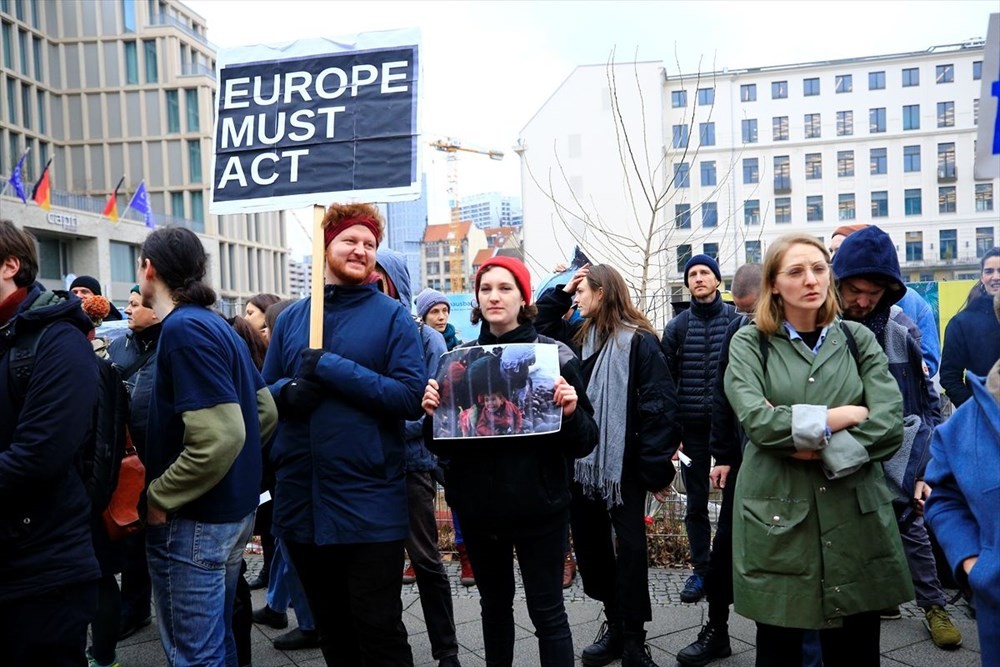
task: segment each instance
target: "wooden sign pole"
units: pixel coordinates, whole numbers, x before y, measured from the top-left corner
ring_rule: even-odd
[[[325,207],[315,204],[314,209],[312,239],[312,259],[310,320],[309,337],[309,347],[315,349],[323,349],[324,283],[325,279],[325,254],[324,231],[322,225],[325,214]]]

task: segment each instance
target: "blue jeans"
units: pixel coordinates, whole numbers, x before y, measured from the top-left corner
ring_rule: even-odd
[[[282,613],[286,612],[290,604],[294,609],[299,628],[308,631],[315,631],[315,625],[302,584],[293,565],[285,552],[286,548],[280,538],[275,538],[275,548],[270,565],[270,569],[266,599],[268,607],[275,611]]]
[[[233,605],[243,552],[251,534],[254,516],[252,512],[239,521],[230,523],[209,523],[174,517],[164,525],[147,527],[147,556],[161,640],[170,667],[237,667],[236,647],[232,631]]]

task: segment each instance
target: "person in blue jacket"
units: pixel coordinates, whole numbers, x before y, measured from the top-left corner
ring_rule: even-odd
[[[304,586],[320,637],[321,648],[328,665],[406,666],[414,663],[402,620],[401,585],[404,542],[410,530],[407,506],[403,421],[421,417],[420,398],[426,380],[422,343],[409,311],[397,300],[377,291],[376,250],[383,234],[384,220],[376,208],[370,204],[330,205],[323,220],[326,260],[323,308],[322,349],[309,349],[310,298],[289,306],[276,321],[262,372],[278,405],[281,423],[269,457],[276,474],[273,533],[282,540]]]

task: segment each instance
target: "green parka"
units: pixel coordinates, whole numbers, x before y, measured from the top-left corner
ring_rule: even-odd
[[[830,326],[816,355],[800,340],[792,341],[784,326],[770,339],[765,379],[756,326],[743,327],[733,338],[725,383],[726,394],[749,439],[735,492],[733,548],[735,611],[753,620],[782,627],[821,629],[839,627],[844,616],[889,607],[913,598],[913,590],[881,463],[898,450],[903,438],[901,396],[880,346],[868,328],[848,323],[860,353],[856,362],[839,322]],[[791,459],[797,449],[824,448],[825,411],[810,406],[836,407],[845,405],[866,405],[870,418],[839,436],[866,450],[869,461],[854,472],[837,479],[827,479],[822,461]],[[803,444],[800,418],[808,411],[821,416],[819,438],[814,447]]]

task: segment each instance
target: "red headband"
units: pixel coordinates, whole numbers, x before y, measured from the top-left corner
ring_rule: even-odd
[[[352,226],[359,225],[364,226],[372,232],[376,239],[376,244],[380,244],[381,240],[381,231],[379,223],[374,217],[366,216],[357,216],[355,217],[347,217],[335,224],[328,225],[324,231],[324,247],[328,246],[334,238],[346,229]]]

